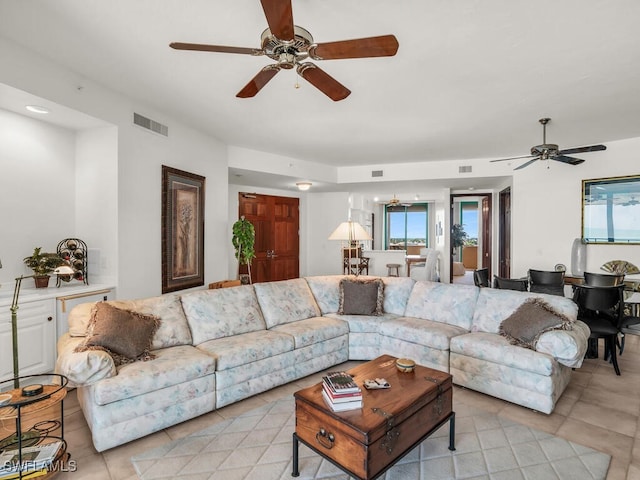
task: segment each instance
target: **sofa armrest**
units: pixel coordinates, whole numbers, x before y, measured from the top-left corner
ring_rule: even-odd
[[[573,330],[552,330],[541,335],[536,345],[536,351],[548,354],[552,356],[560,363],[568,367],[575,368],[579,368],[582,364],[587,347],[590,330],[586,324],[578,320],[573,323]]]
[[[56,362],[55,372],[63,375],[67,377],[69,382],[68,387],[76,387],[89,385],[105,378],[113,377],[117,374],[116,368],[113,359],[107,352],[98,350],[90,350],[83,352],[74,352],[74,350],[84,339],[84,337],[72,337],[67,333],[59,338],[57,345],[58,355]]]

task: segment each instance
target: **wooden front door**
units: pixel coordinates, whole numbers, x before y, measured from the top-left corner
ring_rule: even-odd
[[[243,216],[254,225],[256,236],[255,247],[256,257],[251,264],[251,275],[253,283],[291,279],[299,277],[299,198],[273,196],[248,193],[239,193],[239,216]]]

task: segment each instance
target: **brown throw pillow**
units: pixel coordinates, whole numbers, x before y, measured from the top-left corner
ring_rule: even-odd
[[[147,315],[117,308],[105,302],[97,302],[93,310],[89,322],[86,339],[74,351],[79,352],[90,350],[104,350],[112,356],[117,366],[135,361],[139,359],[148,360],[156,357],[149,352],[153,337],[160,323],[160,319],[152,315]]]
[[[502,321],[498,333],[508,339],[512,344],[534,349],[539,337],[545,332],[556,329],[572,330],[571,320],[565,316],[555,311],[553,307],[540,298],[529,298],[508,317]]]
[[[339,306],[338,313],[348,315],[383,315],[384,285],[382,279],[353,279],[345,278],[340,281],[339,290]]]

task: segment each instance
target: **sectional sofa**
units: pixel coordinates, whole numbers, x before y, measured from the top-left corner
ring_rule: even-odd
[[[452,373],[454,383],[545,413],[550,413],[569,382],[572,369],[581,366],[589,334],[588,326],[576,320],[577,308],[569,298],[460,285],[416,281],[401,277],[383,277],[382,315],[340,314],[342,276],[317,276],[284,281],[126,301],[112,301],[107,303],[124,310],[154,315],[161,320],[150,345],[154,359],[115,366],[112,356],[102,350],[75,351],[85,338],[94,303],[76,306],[69,314],[69,332],[59,339],[56,371],[69,377],[69,385],[77,387],[80,405],[91,430],[94,447],[102,451],[349,360],[370,360],[382,354],[413,358],[417,363]],[[568,329],[547,331],[540,336],[533,349],[515,345],[499,334],[500,324],[532,296],[539,297],[570,322]]]

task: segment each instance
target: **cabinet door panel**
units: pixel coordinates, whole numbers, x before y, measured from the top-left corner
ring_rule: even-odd
[[[18,322],[18,346],[20,375],[27,375],[53,372],[55,361],[55,334],[56,330],[55,319],[55,304],[53,299],[49,299],[32,302],[20,303],[17,314]],[[0,380],[5,380],[13,377],[13,368],[11,316],[9,309],[0,313]]]

